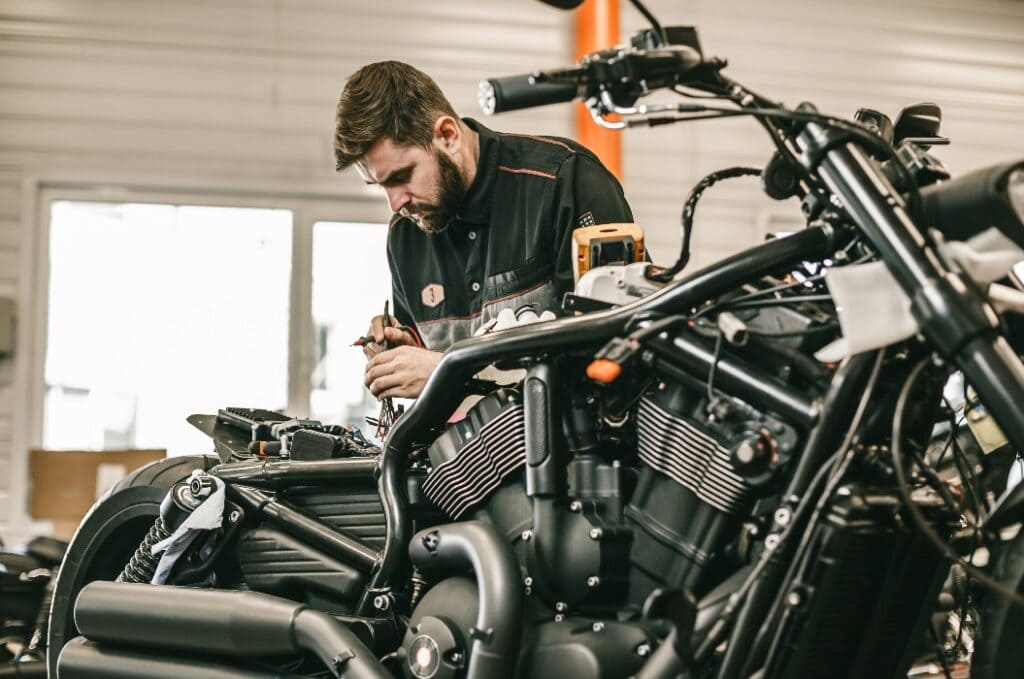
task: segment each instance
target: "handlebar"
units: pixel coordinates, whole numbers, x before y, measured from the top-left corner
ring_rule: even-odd
[[[534,74],[526,74],[487,79],[479,83],[479,103],[485,114],[489,115],[497,113],[552,104],[570,102],[580,95],[579,88],[575,83],[555,82],[537,82]]]

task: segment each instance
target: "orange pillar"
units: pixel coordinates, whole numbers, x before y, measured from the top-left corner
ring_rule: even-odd
[[[576,12],[576,26],[575,59],[579,59],[585,54],[617,44],[619,40],[619,0],[586,0]],[[583,104],[578,102],[576,114],[576,136],[578,141],[595,153],[609,170],[621,180],[621,132],[603,128],[594,123],[589,113]]]

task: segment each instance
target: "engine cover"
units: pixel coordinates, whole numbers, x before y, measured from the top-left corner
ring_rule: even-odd
[[[656,645],[656,638],[642,624],[580,617],[567,617],[563,620],[547,622],[525,629],[515,676],[560,679],[615,679],[635,674],[646,659],[647,651]],[[399,655],[404,675],[411,679],[454,679],[465,676],[469,661],[470,631],[475,622],[479,603],[475,582],[465,577],[452,577],[439,582],[426,593],[414,611]],[[530,598],[524,619],[530,621],[545,617],[548,612]]]

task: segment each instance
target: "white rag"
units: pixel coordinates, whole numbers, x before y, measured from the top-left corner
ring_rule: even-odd
[[[153,555],[163,552],[150,584],[158,585],[164,583],[177,560],[200,532],[218,528],[222,525],[226,494],[224,482],[216,476],[208,475],[214,481],[215,489],[199,506],[194,509],[173,534],[164,540],[152,546],[151,551]],[[189,479],[208,474],[201,470],[194,470]]]
[[[867,264],[830,268],[826,274],[826,281],[836,306],[843,336],[814,353],[821,362],[837,362],[844,357],[887,346],[915,335],[920,329],[911,312],[911,302],[883,262],[872,262]],[[972,237],[968,242],[950,242],[945,244],[946,254],[957,262],[972,279],[981,284],[987,284],[1004,276],[1014,264],[1024,259],[1024,251],[999,231],[993,228]]]

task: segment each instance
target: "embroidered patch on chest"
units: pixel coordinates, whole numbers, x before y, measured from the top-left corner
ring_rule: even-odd
[[[428,307],[433,308],[443,302],[445,297],[443,285],[432,283],[426,286],[422,289],[421,296],[422,303]]]
[[[588,211],[577,219],[577,227],[581,227],[594,226],[596,222],[592,212]]]

